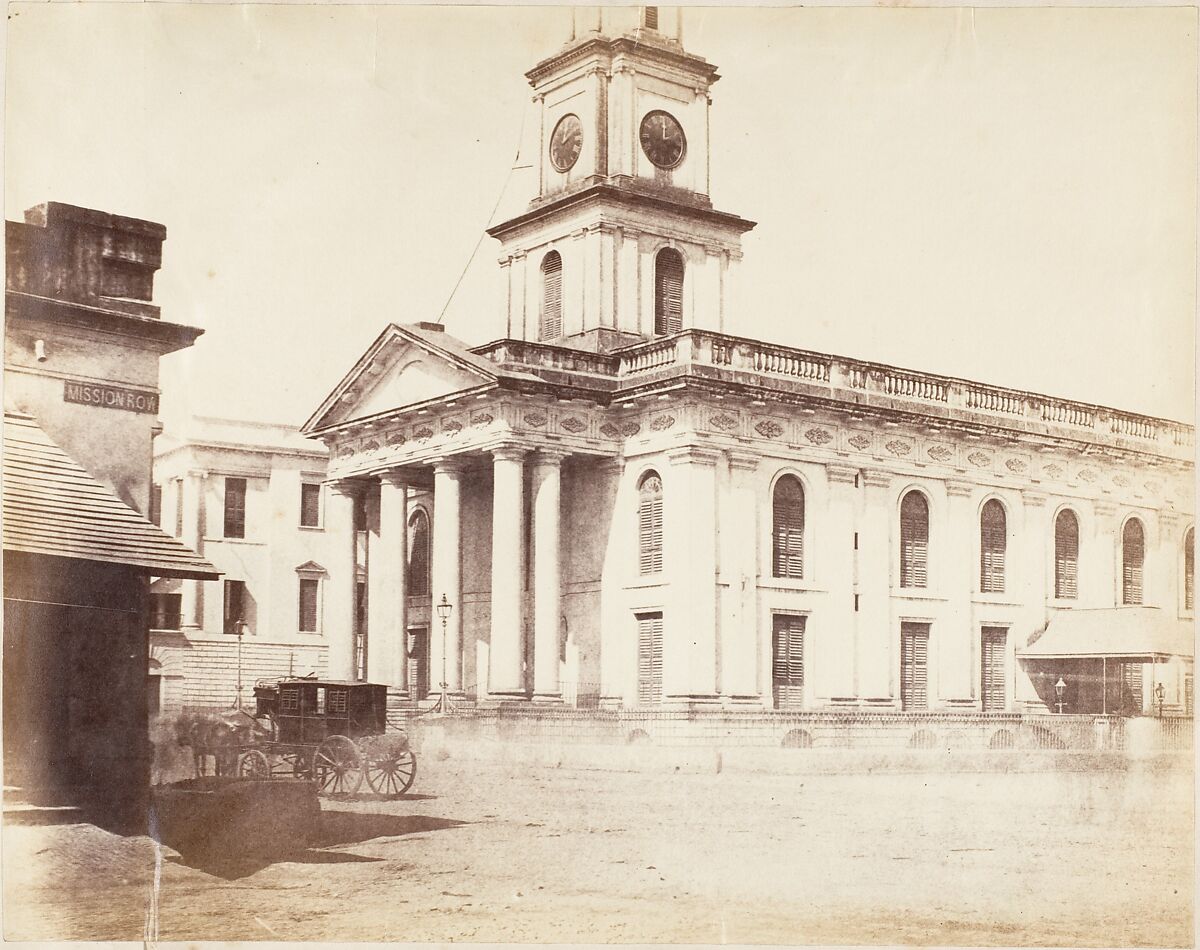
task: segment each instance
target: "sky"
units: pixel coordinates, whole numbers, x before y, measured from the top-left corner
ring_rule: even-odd
[[[712,193],[714,206],[759,222],[744,241],[739,311],[727,328],[740,335],[1189,421],[1194,417],[1196,280],[1197,58],[1196,9],[941,9],[692,7],[683,10],[684,47],[716,64],[722,77],[712,90]],[[561,7],[475,7],[17,3],[10,5],[6,70],[5,213],[11,219],[49,199],[155,220],[169,229],[155,294],[165,319],[205,329],[196,347],[162,360],[163,415],[169,429],[186,413],[300,424],[389,322],[443,319],[449,332],[473,344],[504,336],[503,295],[497,243],[481,233],[488,223],[521,211],[532,195],[533,112],[524,72],[567,40],[571,13]]]

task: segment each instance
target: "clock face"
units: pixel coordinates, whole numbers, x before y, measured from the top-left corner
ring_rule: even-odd
[[[640,142],[647,157],[659,168],[668,169],[676,167],[683,159],[686,147],[686,140],[681,126],[673,116],[661,110],[655,110],[646,114],[641,123],[640,130]]]
[[[558,121],[551,136],[549,151],[552,164],[560,172],[566,172],[576,163],[581,152],[582,142],[582,123],[576,114],[567,114]]]

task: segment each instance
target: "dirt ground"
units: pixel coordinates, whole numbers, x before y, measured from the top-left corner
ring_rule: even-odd
[[[3,827],[6,939],[329,940],[1021,945],[1190,946],[1193,940],[1193,827],[1191,774],[1141,771],[1091,773],[778,775],[745,773],[683,774],[653,768],[622,772],[491,764],[427,757],[410,796],[397,802],[325,802],[318,846],[270,866],[190,867],[145,837],[119,837],[87,824],[27,824],[10,812]]]

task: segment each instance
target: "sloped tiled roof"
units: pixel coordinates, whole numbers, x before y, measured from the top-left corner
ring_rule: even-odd
[[[216,580],[221,573],[209,563],[131,508],[63,451],[27,416],[6,413],[4,421],[3,496],[3,549],[11,551],[121,564],[142,568],[154,575]]]

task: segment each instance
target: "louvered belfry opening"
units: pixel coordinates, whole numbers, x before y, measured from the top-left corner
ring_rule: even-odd
[[[804,662],[804,637],[806,617],[784,614],[773,614],[772,646],[773,666],[772,676],[774,705],[776,709],[797,709],[803,706]]]
[[[662,702],[663,663],[662,659],[663,619],[661,611],[637,615],[638,631],[637,677],[637,700],[639,705],[656,705]]]
[[[1055,523],[1055,597],[1061,599],[1073,599],[1077,597],[1078,589],[1078,562],[1079,532],[1078,519],[1072,510],[1064,509],[1057,517]]]
[[[900,581],[901,587],[924,588],[928,585],[927,566],[929,523],[928,502],[919,491],[910,491],[904,498],[901,505],[901,548]]]
[[[648,472],[642,478],[639,484],[639,573],[644,575],[661,572],[663,567],[663,493],[661,480],[656,472]]]
[[[901,626],[901,672],[900,693],[902,711],[923,710],[928,708],[927,684],[927,671],[929,628],[927,623],[904,622]]]
[[[1194,529],[1190,529],[1185,533],[1184,544],[1184,605],[1186,610],[1194,610]]]
[[[406,588],[408,596],[427,596],[430,592],[430,537],[428,516],[423,509],[417,509],[409,518],[409,548],[407,566]]]
[[[558,251],[551,251],[545,256],[541,267],[543,278],[543,293],[539,327],[539,340],[553,340],[562,336],[562,260]]]
[[[655,262],[655,334],[660,335],[675,333],[682,330],[683,259],[679,252],[671,248],[664,248],[657,254]]]
[[[657,30],[659,22],[659,11],[657,6],[648,6],[643,8],[643,26],[649,29]]]
[[[987,712],[1001,711],[1005,709],[1006,684],[1006,667],[1005,658],[1007,635],[1007,629],[1000,627],[983,627],[982,632],[981,669],[981,689],[982,711]]]
[[[987,502],[982,509],[980,523],[981,538],[980,591],[986,593],[1000,593],[1005,591],[1006,517],[1004,507],[996,498]]]
[[[1122,537],[1122,603],[1128,605],[1139,605],[1143,603],[1144,532],[1140,520],[1132,518],[1126,523]]]
[[[776,485],[773,496],[773,577],[803,579],[803,546],[805,503],[803,488],[798,478],[786,474]]]

